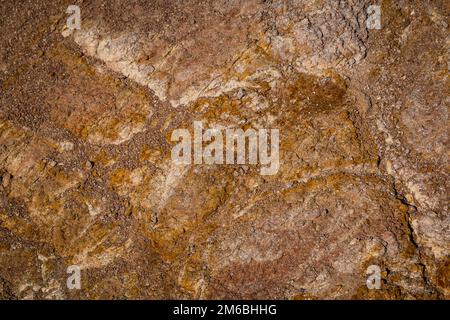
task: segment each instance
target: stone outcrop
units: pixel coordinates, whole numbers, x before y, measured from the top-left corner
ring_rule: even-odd
[[[449,297],[450,216],[448,210],[448,5],[444,2],[381,0],[382,29],[370,30],[366,27],[368,0],[336,1],[158,1],[81,1],[82,29],[70,31],[65,24],[66,1],[42,1],[38,4],[7,2],[0,10],[8,18],[1,22],[4,33],[0,40],[0,297],[6,299],[188,298],[241,299],[444,299]],[[276,128],[280,130],[280,168],[276,175],[262,176],[258,165],[178,165],[171,160],[171,133],[178,128],[191,129],[194,121],[202,121],[207,127],[242,128]],[[382,286],[380,290],[368,290],[366,269],[372,264],[381,267]],[[68,265],[81,267],[81,290],[69,290],[66,285]]]

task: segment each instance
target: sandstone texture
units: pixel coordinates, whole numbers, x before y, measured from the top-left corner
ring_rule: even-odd
[[[448,299],[450,295],[450,238],[448,137],[449,75],[449,2],[444,0],[278,0],[145,1],[141,0],[59,0],[25,1],[1,0],[0,5],[0,271],[0,299]],[[202,121],[205,127],[274,128],[280,129],[280,168],[276,175],[260,175],[259,165],[183,165],[171,161],[171,133],[178,128],[192,129],[193,121]],[[366,270],[371,264],[381,267],[381,289],[370,290],[366,285]],[[72,30],[66,26],[68,5],[81,7],[81,29]],[[381,29],[367,29],[368,5],[381,5]],[[67,267],[75,265],[81,268],[81,289],[67,288]]]

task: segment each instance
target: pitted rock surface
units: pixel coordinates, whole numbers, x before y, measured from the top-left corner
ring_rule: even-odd
[[[360,0],[342,1],[313,0],[299,1],[226,0],[194,1],[86,0],[75,3],[81,7],[81,30],[69,30],[66,25],[68,1],[3,1],[0,5],[0,89],[0,298],[5,299],[341,299],[449,299],[450,216],[448,209],[448,19],[450,8],[447,1]],[[257,165],[178,165],[171,160],[171,133],[178,128],[192,129],[194,121],[202,121],[205,127],[276,128],[280,130],[280,170],[274,175],[262,176]],[[382,26],[380,30],[366,28],[368,5],[381,4]],[[382,285],[380,290],[368,290],[366,269],[372,264],[381,267]],[[80,290],[67,289],[67,266],[80,266],[83,284]]]

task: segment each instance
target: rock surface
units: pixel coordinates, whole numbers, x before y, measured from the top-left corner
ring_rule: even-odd
[[[198,298],[231,299],[449,299],[450,218],[448,204],[448,18],[450,11],[448,1],[381,0],[382,28],[378,30],[366,28],[368,0],[336,1],[318,0],[296,1],[143,1],[79,0],[82,20],[81,30],[68,30],[66,25],[68,1],[2,1],[1,5],[0,70],[0,298],[5,299],[159,299]],[[171,133],[177,128],[192,128],[193,121],[202,121],[207,126],[280,129],[280,169],[276,175],[262,176],[254,165],[180,165],[171,160]],[[368,290],[366,269],[371,264],[381,267],[382,289]],[[81,268],[81,290],[67,289],[67,267],[73,265]]]

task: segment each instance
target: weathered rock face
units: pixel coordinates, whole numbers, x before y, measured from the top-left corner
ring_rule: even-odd
[[[382,29],[369,31],[366,27],[368,0],[336,1],[161,1],[82,1],[80,30],[68,30],[65,25],[67,1],[2,2],[1,42],[0,151],[0,298],[154,298],[260,298],[267,299],[380,298],[449,298],[450,242],[448,202],[448,4],[444,1],[381,1]],[[242,128],[275,128],[280,130],[280,167],[276,175],[260,175],[259,165],[190,165],[173,163],[171,133],[180,128],[192,129],[194,121],[202,121],[205,127]],[[366,269],[371,265],[380,266],[382,281],[380,290],[368,290]],[[73,264],[81,268],[81,289],[67,289],[67,267]]]

